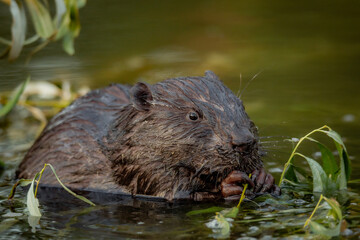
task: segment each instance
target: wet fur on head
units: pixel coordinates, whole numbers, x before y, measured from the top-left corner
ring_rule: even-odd
[[[221,181],[233,170],[240,170],[248,173],[263,166],[258,151],[258,139],[256,127],[246,114],[242,101],[233,94],[218,78],[214,73],[207,71],[204,77],[184,77],[171,79],[152,85],[141,83],[136,84],[130,91],[131,103],[127,105],[119,112],[116,120],[110,128],[111,130],[105,138],[105,153],[112,162],[114,173],[115,181],[122,185],[128,185],[133,194],[143,194],[154,195],[171,199],[183,193],[194,194],[198,192],[218,193]],[[248,145],[245,151],[235,150],[244,145]]]

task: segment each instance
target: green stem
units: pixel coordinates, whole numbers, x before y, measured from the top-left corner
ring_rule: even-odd
[[[323,198],[323,195],[321,194],[318,202],[310,217],[307,219],[303,227],[304,228],[306,228],[309,224],[312,218],[319,206]]]
[[[248,186],[248,184],[244,184],[243,186],[244,186],[241,196],[239,202],[237,206],[238,210],[240,207],[240,205],[245,197],[245,192]],[[251,172],[249,175],[249,178],[251,178]]]
[[[57,180],[62,187],[68,192],[77,198],[93,206],[97,206],[94,203],[84,197],[77,194],[72,191],[63,184],[57,175],[55,170],[51,164],[45,164],[43,169],[35,176],[35,180],[39,174],[39,177],[37,181],[37,185],[35,190],[35,194],[34,195],[36,199],[36,196],[39,184],[43,173],[46,167],[49,166],[51,169]]]
[[[322,130],[326,128],[330,131],[332,129],[326,125],[325,125],[321,127],[312,131],[300,139],[293,150],[287,162],[285,163],[283,172],[282,172],[280,180],[278,185],[281,186],[282,182],[283,182],[284,176],[289,166],[290,165],[293,158],[294,157],[297,150],[300,145],[304,140],[309,138],[309,136],[316,132],[323,132]]]
[[[36,197],[39,185],[42,175],[44,171],[47,166],[47,164],[45,164],[43,168],[40,172],[40,175],[38,180],[37,181],[37,185],[35,190],[35,194],[34,195],[36,199]]]

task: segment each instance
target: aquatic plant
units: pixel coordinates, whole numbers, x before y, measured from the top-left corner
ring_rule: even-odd
[[[279,181],[279,187],[286,181],[294,185],[295,185],[301,182],[297,176],[300,175],[306,180],[306,171],[301,167],[294,165],[294,160],[296,156],[300,157],[306,160],[312,172],[312,176],[313,192],[332,194],[338,190],[347,190],[347,182],[349,181],[351,172],[351,163],[344,143],[342,140],[340,135],[329,127],[325,125],[325,126],[316,129],[307,134],[298,141],[285,165]],[[322,165],[321,165],[313,159],[298,152],[299,147],[303,141],[308,140],[317,144],[321,153]],[[325,134],[333,140],[339,155],[339,167],[334,155],[325,145],[311,137],[309,137],[316,133],[321,133]]]
[[[328,238],[339,236],[341,233],[342,226],[346,226],[346,222],[344,219],[338,200],[335,198],[338,191],[343,191],[347,189],[347,183],[350,179],[351,165],[346,147],[342,140],[340,135],[326,125],[312,131],[299,139],[283,169],[279,183],[283,190],[287,189],[284,194],[289,196],[297,191],[298,188],[304,185],[311,186],[314,194],[322,193],[318,201],[309,218],[305,221],[303,229],[307,231],[309,226],[311,231],[316,234]],[[210,213],[215,213],[215,216],[205,225],[213,231],[212,237],[221,239],[229,237],[233,223],[240,210],[240,204],[243,200],[247,185],[244,185],[244,190],[240,199],[239,203],[236,207],[224,209],[217,207],[192,211],[186,214],[190,217],[196,215]],[[317,144],[321,153],[322,162],[320,165],[317,161],[298,152],[300,146],[306,139]],[[330,137],[334,142],[339,155],[339,166],[334,155],[323,143],[310,137],[315,133],[323,133]],[[303,158],[307,161],[311,171],[311,177],[307,170],[299,166],[295,165],[294,160],[296,156]],[[286,201],[280,200],[287,196],[281,196],[281,198],[270,200],[274,203],[282,205],[289,205]],[[314,214],[321,209],[323,214],[315,220],[313,220]],[[327,198],[322,194],[333,196],[333,198]],[[267,199],[273,199],[268,195]]]
[[[26,86],[30,80],[30,77],[28,77],[26,81],[24,81],[18,89],[15,89],[15,90],[12,97],[4,106],[0,108],[0,118],[6,116],[14,107],[17,103]]]
[[[0,0],[9,6],[12,18],[11,33],[12,37],[11,41],[0,37],[0,42],[8,46],[7,47],[0,57],[8,57],[9,61],[15,60],[20,54],[24,46],[37,42],[38,44],[31,52],[28,57],[27,61],[37,52],[53,41],[62,40],[64,51],[70,55],[74,55],[74,40],[80,33],[79,9],[86,4],[86,0],[55,0],[55,7],[56,9],[55,16],[51,17],[51,8],[47,1],[33,0],[26,0],[22,1],[18,0]],[[35,35],[29,38],[26,38],[28,21],[25,12],[25,4],[32,19],[32,24],[35,30]]]
[[[25,186],[31,184],[27,194],[27,207],[30,216],[40,217],[41,215],[39,208],[39,203],[37,198],[36,197],[40,181],[42,177],[44,170],[45,172],[46,167],[50,167],[57,180],[59,183],[64,189],[75,197],[87,203],[92,206],[95,206],[95,204],[89,200],[82,196],[75,193],[65,186],[58,177],[54,168],[51,164],[45,164],[42,170],[37,173],[32,180],[30,179],[21,179],[14,185],[8,198],[8,199],[12,199],[15,193],[16,189],[17,186],[20,185]],[[34,185],[36,181],[36,187],[34,192]]]

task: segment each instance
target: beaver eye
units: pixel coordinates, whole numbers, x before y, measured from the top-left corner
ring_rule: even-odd
[[[199,117],[197,113],[195,112],[190,112],[188,115],[189,119],[193,121],[199,120],[198,119]]]

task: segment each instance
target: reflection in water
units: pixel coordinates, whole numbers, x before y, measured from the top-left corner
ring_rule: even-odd
[[[28,66],[24,65],[24,57],[13,63],[0,60],[0,93],[12,89],[30,73],[33,80],[61,81],[67,79],[75,90],[84,85],[94,88],[104,86],[112,82],[131,83],[140,80],[152,83],[172,77],[202,75],[207,68],[213,70],[235,93],[239,90],[241,73],[244,87],[253,76],[262,71],[242,94],[247,111],[259,128],[267,155],[264,159],[266,167],[272,170],[273,175],[278,179],[280,170],[289,155],[290,144],[283,142],[285,138],[299,137],[313,129],[327,124],[343,136],[353,163],[353,179],[360,179],[360,142],[359,81],[360,30],[360,3],[356,1],[329,4],[321,1],[298,4],[290,1],[269,2],[231,1],[226,3],[213,1],[182,1],[176,4],[171,1],[161,1],[154,5],[151,1],[90,1],[80,12],[82,30],[75,44],[75,57],[66,56],[59,44],[50,45],[34,57]],[[149,203],[125,198],[107,202],[94,209],[63,198],[50,194],[41,201],[44,213],[35,236],[39,238],[53,238],[55,233],[61,238],[113,238],[118,237],[129,238],[173,236],[186,237],[206,237],[211,234],[204,224],[212,215],[201,218],[188,218],[185,214],[188,210],[205,208],[213,204],[170,205],[165,203]],[[4,198],[9,193],[14,170],[36,135],[38,124],[27,111],[20,108],[4,120],[0,120],[0,160],[6,163],[6,168],[2,170],[0,185],[0,214],[21,213],[21,217],[2,218],[0,228],[7,230],[3,236],[9,238],[27,238],[34,237],[29,228],[24,210],[24,193],[19,192],[12,207]],[[251,218],[255,223],[238,223],[233,231],[239,237],[254,226],[264,230],[257,237],[268,235],[286,235],[308,216],[311,198],[303,203],[289,210],[288,214],[277,220],[278,216],[264,216],[261,212],[280,210],[272,203],[263,206],[255,213],[241,212],[236,222]],[[9,34],[10,21],[7,7],[1,7],[0,14],[0,37]],[[352,184],[351,190],[359,194],[359,185]],[[275,227],[279,223],[288,224],[286,230]],[[312,153],[319,150],[305,147],[302,151]],[[297,222],[292,221],[295,213],[299,218]],[[300,205],[303,212],[295,212]],[[263,222],[255,221],[264,218]]]

